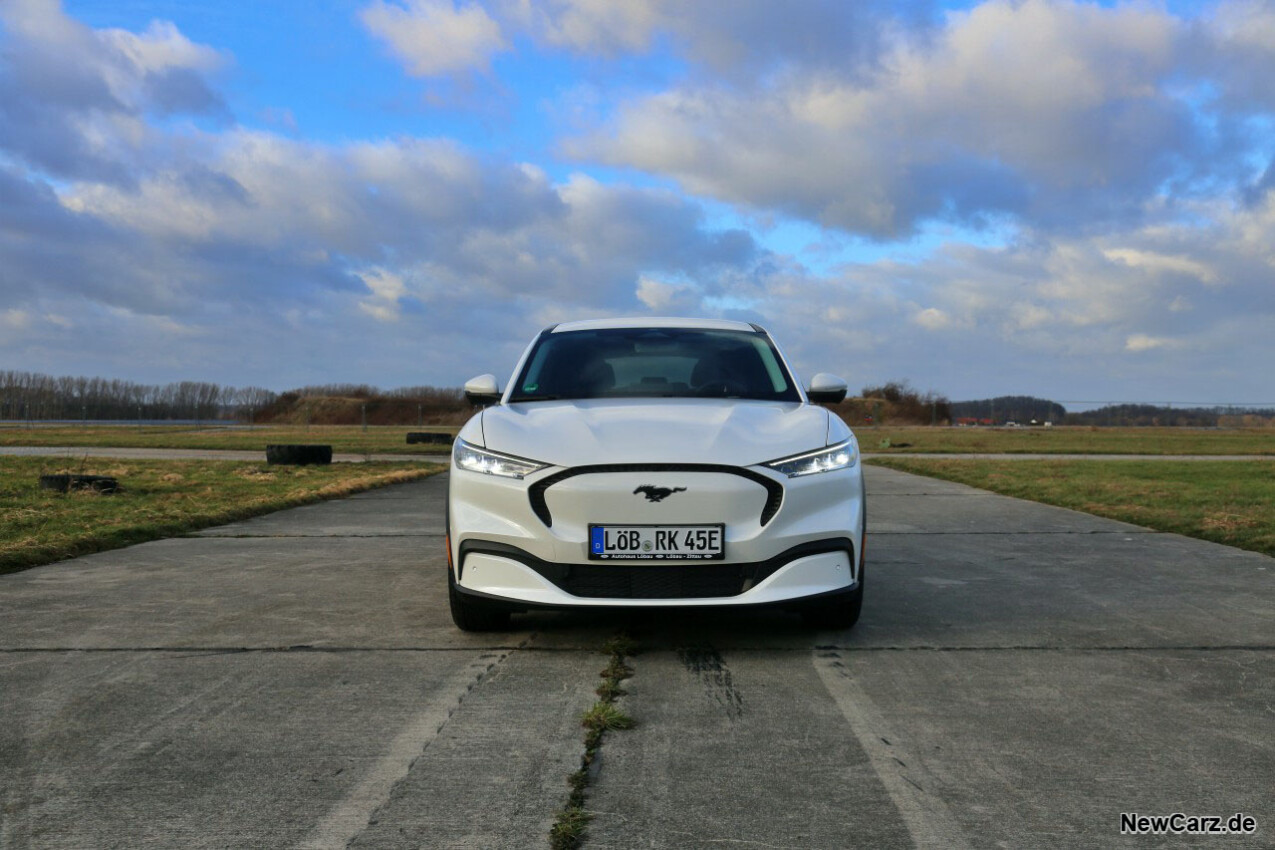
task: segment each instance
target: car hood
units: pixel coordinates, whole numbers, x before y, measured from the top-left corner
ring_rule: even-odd
[[[830,414],[823,408],[807,404],[716,399],[606,399],[505,404],[487,408],[482,414],[481,429],[486,448],[561,466],[615,463],[692,463],[752,465],[827,445]]]

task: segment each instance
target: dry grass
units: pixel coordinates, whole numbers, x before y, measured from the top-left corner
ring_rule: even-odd
[[[17,426],[0,428],[0,446],[37,446],[159,448],[260,451],[263,461],[266,444],[331,444],[334,452],[371,455],[382,454],[437,455],[449,452],[447,444],[406,444],[407,432],[430,431],[454,434],[459,428],[442,426],[411,427],[401,426],[369,426],[365,432],[360,426],[259,426],[251,428],[239,426],[113,426],[61,426],[26,428]]]
[[[1044,428],[966,428],[911,426],[855,427],[864,451],[874,453],[993,453],[1206,455],[1251,454],[1275,456],[1275,428],[1204,429],[1171,427],[1105,428],[1084,426]],[[436,431],[456,434],[455,426],[371,426],[365,431],[358,426],[259,426],[254,428],[217,426],[68,426],[29,428],[0,427],[0,446],[140,447],[151,448],[224,449],[262,451],[271,443],[308,443],[331,444],[336,452],[372,455],[390,453],[429,455],[446,454],[446,445],[405,444],[408,431]]]
[[[91,458],[67,465],[65,459],[0,457],[0,574],[66,558],[180,534],[265,513],[427,476],[443,469],[442,465],[414,463],[341,464],[318,467],[265,466],[231,461],[134,461],[104,460],[96,466]],[[59,493],[38,489],[39,475],[68,472],[110,475],[118,479],[122,492],[105,496],[89,491]]]
[[[1213,429],[1168,427],[1139,427],[1115,428],[1080,426],[1037,428],[867,427],[854,428],[864,452],[894,454],[899,453],[1084,454],[1211,455],[1275,455],[1275,430],[1264,428]]]
[[[874,459],[872,464],[959,482],[1006,495],[1056,505],[1164,531],[1178,533],[1275,556],[1275,459],[1256,461],[1132,461],[970,460],[890,457]]]

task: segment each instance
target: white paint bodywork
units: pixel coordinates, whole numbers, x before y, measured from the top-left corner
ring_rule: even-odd
[[[804,403],[765,402],[724,399],[603,399],[518,403],[490,407],[480,414],[477,433],[467,425],[460,437],[485,448],[565,467],[602,463],[635,463],[646,462],[727,464],[745,467],[827,445],[833,416],[824,408]]]
[[[588,524],[725,523],[725,560],[711,563],[751,563],[773,559],[796,546],[840,538],[850,539],[854,553],[862,553],[864,506],[860,464],[834,471],[791,478],[760,464],[855,439],[848,427],[828,410],[808,403],[714,398],[617,398],[504,403],[483,409],[464,426],[457,437],[475,446],[548,464],[524,479],[503,478],[452,466],[449,487],[449,550],[459,589],[514,603],[560,606],[728,606],[784,602],[855,587],[859,565],[844,550],[799,556],[742,593],[724,597],[673,599],[596,598],[571,595],[516,558],[488,552],[460,554],[467,542],[509,546],[549,564],[589,564]],[[579,467],[620,464],[694,464],[743,469],[782,484],[783,505],[764,526],[760,520],[768,495],[762,484],[728,471],[616,471],[567,477],[545,490],[544,499],[553,521],[548,525],[534,512],[529,491],[539,481]],[[603,327],[687,327],[753,331],[752,326],[733,322],[646,319],[560,325],[554,332]],[[640,485],[687,488],[657,503],[633,492]],[[698,562],[658,562],[695,569]]]

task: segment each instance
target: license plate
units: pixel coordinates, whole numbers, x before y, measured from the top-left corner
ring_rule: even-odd
[[[589,525],[590,541],[589,558],[616,560],[695,560],[724,558],[724,524],[705,525]]]

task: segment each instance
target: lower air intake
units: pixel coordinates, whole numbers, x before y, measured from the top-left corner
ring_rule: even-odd
[[[737,596],[773,572],[757,564],[706,564],[669,566],[652,564],[648,561],[637,565],[626,565],[613,562],[602,564],[572,565],[566,571],[566,575],[554,580],[554,584],[574,596],[589,598],[652,599],[704,598]]]

